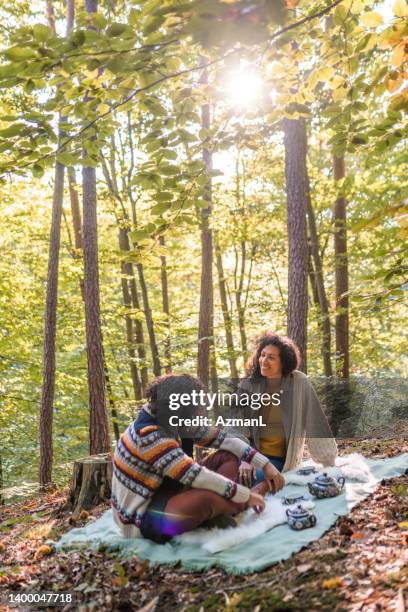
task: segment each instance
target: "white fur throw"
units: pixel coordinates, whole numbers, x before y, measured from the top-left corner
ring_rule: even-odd
[[[266,508],[261,514],[256,514],[254,510],[250,509],[240,515],[238,527],[231,527],[224,529],[215,528],[210,530],[200,529],[189,532],[177,537],[177,540],[184,543],[201,545],[204,550],[211,553],[215,553],[225,550],[242,542],[255,537],[271,529],[276,526],[287,522],[286,509],[294,507],[281,504],[283,499],[279,497],[267,496],[265,499]],[[306,508],[310,509],[314,507],[314,502],[310,501],[306,501],[301,504]]]
[[[287,522],[286,509],[291,506],[282,505],[282,499],[286,494],[285,488],[275,496],[267,496],[265,500],[266,506],[264,512],[258,515],[251,508],[235,519],[240,521],[238,526],[224,529],[214,528],[210,530],[198,529],[178,536],[175,540],[182,543],[199,545],[209,553],[215,553],[225,550],[268,531],[274,527]],[[325,472],[336,478],[342,476],[351,481],[366,482],[370,481],[370,470],[362,455],[356,453],[336,458],[336,467],[323,468],[310,460],[304,462],[301,467],[315,466],[319,473]],[[315,479],[318,474],[314,473],[308,476],[297,475],[296,470],[284,473],[285,485],[294,484],[303,486]],[[314,508],[315,504],[313,501],[302,501],[302,505],[308,509]]]
[[[284,473],[285,484],[305,485],[314,481],[317,476],[325,471],[330,477],[338,478],[342,476],[351,481],[366,482],[370,481],[370,472],[367,464],[361,454],[355,453],[341,457],[337,457],[335,463],[335,467],[322,467],[321,465],[315,464],[312,460],[308,460],[303,463],[301,467],[315,466],[318,472],[307,475],[301,475],[297,474],[297,469]]]

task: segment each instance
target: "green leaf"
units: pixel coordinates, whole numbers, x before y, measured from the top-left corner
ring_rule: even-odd
[[[360,134],[355,136],[351,139],[352,144],[360,145],[362,144],[366,144],[368,141],[368,136],[364,134]]]
[[[157,193],[155,197],[158,202],[169,202],[173,200],[173,194],[170,192],[162,191],[164,192]]]
[[[364,13],[363,14],[360,19],[362,24],[368,27],[377,27],[384,24],[384,20],[381,14],[377,12],[373,11],[368,12]]]
[[[171,207],[171,202],[162,202],[152,207],[151,212],[151,214],[156,215],[162,215],[165,211],[170,209]]]
[[[147,239],[151,236],[144,230],[135,230],[129,233],[131,238],[134,242],[138,242],[138,241]]]
[[[70,36],[69,40],[72,44],[75,47],[80,46],[84,44],[86,39],[85,31],[83,30],[77,30]]]
[[[180,173],[178,167],[168,164],[161,164],[158,169],[160,173],[165,175],[168,176],[172,176]]]
[[[38,42],[45,42],[51,38],[53,37],[53,32],[51,28],[43,24],[35,24],[33,27],[33,33],[34,39]]]
[[[177,152],[169,149],[162,149],[160,152],[166,159],[170,159],[174,160],[177,159]]]
[[[22,47],[17,46],[7,49],[4,53],[7,59],[11,61],[23,61],[28,59],[32,59],[37,57],[37,52],[33,49],[29,47]]]
[[[32,168],[32,172],[35,177],[40,178],[42,177],[44,173],[44,169],[42,165],[38,164],[34,164]]]
[[[119,23],[115,23],[113,24],[107,28],[106,33],[109,37],[119,37],[123,35],[123,34],[127,32],[133,35],[133,30],[126,24]]]
[[[128,18],[129,24],[135,26],[139,24],[140,18],[139,12],[134,8],[132,8],[129,13],[129,17]]]
[[[16,123],[11,126],[7,128],[0,130],[0,137],[5,138],[7,138],[15,136],[19,134],[25,129],[29,126],[23,123]]]
[[[77,157],[70,153],[66,152],[62,152],[57,155],[57,161],[67,166],[74,166],[77,162]]]

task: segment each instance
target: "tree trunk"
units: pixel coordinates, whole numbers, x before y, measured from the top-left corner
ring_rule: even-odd
[[[40,456],[39,479],[40,486],[44,487],[50,484],[52,480],[53,448],[53,406],[55,387],[55,377],[56,359],[55,352],[56,330],[56,319],[58,292],[58,274],[62,211],[63,203],[64,177],[65,170],[62,164],[56,161],[55,168],[52,214],[50,234],[48,267],[44,331],[43,378],[39,426],[40,438]],[[46,5],[47,18],[50,28],[56,32],[54,8],[51,0],[47,0]],[[62,135],[61,130],[62,121],[60,117],[59,124],[60,140]]]
[[[212,230],[210,224],[212,205],[212,181],[210,176],[204,188],[204,199],[207,203],[207,207],[201,210],[201,271],[198,339],[197,372],[198,377],[207,388],[210,381],[211,362],[214,358],[213,325],[213,285],[212,262],[213,253],[212,238]],[[202,129],[210,129],[210,105],[205,103],[202,107]],[[203,159],[207,172],[212,170],[212,152],[207,148],[203,148]],[[208,72],[204,68],[200,83],[208,83]]]
[[[236,363],[232,330],[232,321],[228,306],[226,282],[223,266],[222,255],[220,245],[216,239],[215,244],[216,264],[218,276],[219,287],[221,306],[223,316],[229,365],[231,378],[234,380],[238,380],[238,373]]]
[[[137,317],[134,322],[135,338],[140,366],[141,386],[141,398],[143,395],[148,383],[148,371],[146,361],[146,349],[142,322]],[[140,299],[139,298],[134,271],[133,263],[124,261],[121,268],[123,274],[127,277],[130,294],[132,308],[137,312],[141,311]],[[119,227],[119,243],[121,250],[130,252],[130,245],[128,231],[126,227]]]
[[[337,375],[346,380],[349,378],[349,321],[348,274],[347,231],[347,205],[345,197],[339,197],[336,201],[334,209],[334,237],[336,301],[335,335],[336,337],[336,369]],[[334,157],[333,163],[334,173],[334,181],[336,182],[344,178],[345,174],[345,169],[344,158]]]
[[[82,227],[82,223],[76,179],[75,170],[72,166],[67,169],[68,177],[69,189],[71,208],[72,221],[74,233],[74,241],[75,251],[73,251],[75,258],[81,258],[83,261],[83,250]],[[84,279],[82,273],[79,280],[80,288],[83,301],[85,301]]]
[[[79,515],[82,510],[88,510],[105,501],[109,500],[111,496],[112,468],[112,456],[109,454],[99,454],[81,459],[74,462],[72,479],[68,499],[68,507],[72,509],[74,515]]]
[[[235,295],[236,304],[241,345],[244,362],[246,362],[248,355],[247,339],[246,335],[245,320],[245,307],[243,303],[243,286],[245,274],[246,260],[246,244],[243,240],[241,243],[241,267],[238,282],[236,282]],[[237,261],[236,271],[238,266],[238,253],[236,253]]]
[[[136,266],[138,271],[139,281],[142,294],[143,307],[145,316],[148,333],[153,367],[153,372],[155,376],[160,376],[161,372],[161,365],[156,341],[153,316],[151,311],[147,287],[144,274],[144,269],[142,263],[137,263]]]
[[[58,272],[62,210],[64,182],[64,166],[56,161],[51,225],[46,296],[46,302],[44,332],[43,381],[42,390],[42,396],[39,427],[40,433],[40,458],[39,481],[42,488],[52,482],[53,442],[52,434],[53,428],[53,407],[55,387],[55,379],[56,357],[55,352],[56,330],[56,320],[58,289]]]
[[[314,277],[316,286],[318,301],[322,319],[322,353],[325,376],[330,378],[333,374],[331,360],[331,330],[329,310],[329,305],[325,288],[322,262],[319,247],[319,243],[316,225],[316,220],[314,211],[311,200],[310,188],[309,186],[307,202],[307,211],[310,240],[310,247],[314,265]]]
[[[306,126],[303,119],[283,119],[285,154],[285,171],[287,194],[288,259],[288,336],[294,340],[299,347],[302,359],[302,371],[307,372],[307,325],[308,303],[308,261],[307,222],[306,218],[308,191],[308,179],[306,161],[307,145]]]
[[[67,173],[68,171],[68,178],[71,207],[72,220],[74,232],[74,243],[77,250],[82,252],[83,247],[82,232],[82,224],[79,201],[76,179],[75,171],[74,167],[69,167]]]
[[[113,391],[109,373],[109,369],[106,362],[105,351],[104,354],[104,370],[106,387],[111,416],[113,429],[116,442],[118,442],[120,438],[120,435],[118,421],[118,415],[115,404]]]
[[[3,505],[5,502],[3,498],[3,489],[4,485],[3,474],[3,468],[2,457],[0,453],[0,505]]]
[[[82,172],[83,180],[83,224],[84,268],[85,312],[88,370],[89,405],[90,409],[89,434],[90,452],[92,455],[111,451],[111,446],[108,420],[105,401],[105,381],[100,306],[98,255],[97,216],[96,170],[92,167],[84,167]],[[86,0],[86,11],[91,14],[97,11],[97,0]]]
[[[161,280],[162,298],[163,312],[166,318],[166,323],[167,333],[164,341],[165,373],[170,373],[172,369],[171,350],[171,335],[170,312],[168,286],[167,263],[166,255],[162,254],[160,257],[161,263]],[[159,243],[161,247],[165,248],[165,239],[163,235],[159,235]]]
[[[133,275],[133,268],[130,262],[121,261],[121,281],[123,300],[126,311],[125,315],[126,329],[126,334],[130,367],[134,396],[137,401],[141,399],[143,395],[142,388],[136,363],[136,352],[134,347],[135,343],[134,324],[130,311],[132,307],[131,296],[129,289],[129,284],[130,280]],[[126,239],[126,229],[120,227],[119,232],[119,243],[121,250],[127,250],[125,247],[128,242]],[[145,361],[145,353],[144,358]]]

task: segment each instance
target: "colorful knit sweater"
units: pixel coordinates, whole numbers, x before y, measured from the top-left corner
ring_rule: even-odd
[[[165,476],[172,478],[187,486],[204,489],[215,492],[237,503],[246,502],[249,498],[249,489],[201,466],[183,451],[178,440],[169,436],[158,424],[151,424],[141,428],[136,420],[122,435],[115,452],[113,460],[112,497],[113,516],[124,537],[130,538],[141,537],[140,526],[141,519],[149,504],[154,493],[160,486]],[[227,436],[227,432],[214,427],[197,428],[195,443],[200,446],[230,451],[240,459],[260,468],[268,462],[267,458],[239,438]],[[144,407],[144,414],[148,408]]]

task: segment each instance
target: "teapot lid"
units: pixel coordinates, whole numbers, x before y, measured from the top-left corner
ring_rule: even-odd
[[[300,504],[297,504],[294,508],[289,510],[290,514],[296,518],[300,518],[305,517],[309,515],[309,511]]]
[[[317,476],[315,480],[320,484],[327,484],[335,482],[333,481],[335,480],[326,473],[328,472],[323,472],[323,473]]]

